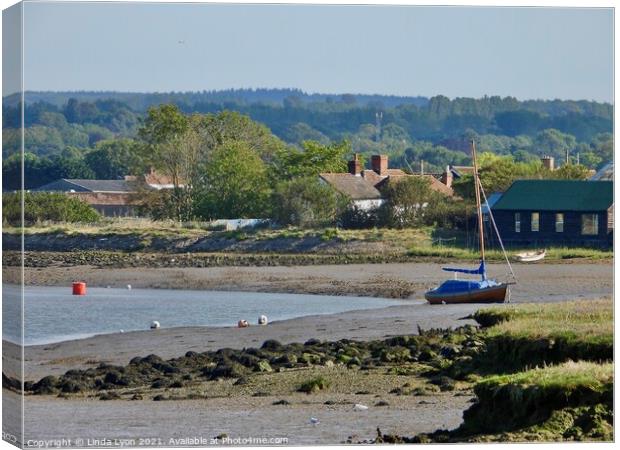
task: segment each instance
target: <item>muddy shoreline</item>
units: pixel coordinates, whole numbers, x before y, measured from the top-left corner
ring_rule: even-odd
[[[203,352],[227,347],[238,349],[260,346],[265,340],[275,339],[283,343],[302,342],[312,338],[333,341],[344,339],[364,341],[418,333],[418,329],[445,328],[475,323],[468,316],[483,305],[453,305],[431,306],[420,301],[424,290],[445,278],[440,264],[392,263],[283,267],[153,268],[98,268],[90,266],[27,268],[24,275],[27,285],[67,285],[77,277],[87,280],[90,286],[132,286],[150,288],[177,288],[309,293],[410,298],[411,304],[370,310],[304,317],[244,329],[195,327],[151,330],[96,336],[91,338],[25,348],[26,379],[35,380],[48,375],[60,375],[71,369],[88,369],[103,364],[125,365],[134,357],[156,354],[165,359],[177,357],[189,351]],[[45,396],[26,396],[26,439],[160,437],[170,446],[169,438],[204,437],[209,439],[224,433],[233,438],[249,436],[289,437],[289,444],[336,444],[345,442],[350,435],[354,442],[375,438],[377,425],[385,433],[409,435],[457,427],[472,397],[467,391],[443,392],[421,397],[389,395],[385,392],[338,392],[309,396],[299,393],[266,397],[236,394],[233,398],[224,397],[156,402],[149,400],[126,401],[122,400],[105,401],[89,398],[61,398]],[[613,266],[610,261],[596,264],[586,263],[530,265],[514,266],[519,283],[513,287],[512,301],[516,303],[547,302],[611,297],[613,292]],[[3,342],[4,371],[11,377],[10,367],[16,367],[22,350],[14,344]],[[20,422],[15,414],[5,411],[6,429],[19,429]],[[18,269],[4,267],[5,283],[19,276]],[[504,266],[491,264],[489,269],[492,276],[503,276]],[[97,436],[85,435],[93,422],[99,423]],[[354,411],[353,403],[371,405],[368,411]],[[321,425],[310,424],[310,417],[320,417]],[[16,400],[16,394],[2,389],[7,398]],[[275,400],[285,400],[289,404],[275,405]],[[356,384],[365,378],[361,375],[354,378]]]
[[[294,267],[147,269],[102,269],[86,266],[67,268],[25,269],[26,285],[67,285],[77,278],[86,280],[90,286],[122,287],[129,284],[137,288],[167,288],[267,292],[279,292],[407,298],[412,299],[412,304],[364,311],[354,311],[333,315],[310,316],[273,323],[266,327],[251,327],[247,329],[198,327],[161,329],[155,333],[144,331],[105,335],[48,345],[26,347],[26,379],[76,368],[84,368],[87,361],[99,361],[125,365],[132,357],[155,353],[165,358],[171,358],[195,349],[214,350],[224,347],[240,348],[258,345],[269,338],[287,342],[302,342],[311,338],[335,340],[346,338],[359,340],[378,339],[392,335],[417,333],[417,328],[452,327],[467,323],[460,319],[479,309],[482,305],[444,305],[439,307],[425,304],[422,297],[425,290],[439,283],[445,276],[440,264],[397,264]],[[550,302],[611,297],[613,292],[613,266],[610,262],[597,264],[517,265],[513,268],[519,281],[511,290],[511,302]],[[5,372],[19,359],[19,346],[4,341]],[[19,275],[18,269],[4,267],[4,283]],[[500,277],[505,270],[501,265],[489,264],[489,274]]]
[[[89,285],[99,287],[125,287],[129,284],[138,288],[182,289],[339,295],[372,296],[378,297],[423,299],[424,292],[446,279],[446,272],[441,271],[442,263],[411,262],[407,263],[318,265],[306,266],[232,267],[104,268],[89,265],[62,267],[26,267],[24,273],[25,285],[69,286],[76,279],[85,280]],[[512,289],[512,301],[565,300],[584,298],[596,298],[611,294],[613,290],[613,263],[609,261],[595,263],[575,261],[571,263],[517,264],[513,266],[518,282]],[[21,279],[20,268],[4,266],[3,277],[5,283],[18,284]],[[488,265],[489,275],[506,280],[507,270],[504,264],[492,263]],[[465,262],[460,262],[463,267],[470,266]]]

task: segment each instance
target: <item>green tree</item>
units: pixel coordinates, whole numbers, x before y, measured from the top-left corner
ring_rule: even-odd
[[[270,217],[270,196],[271,192],[267,172],[267,168],[257,152],[253,150],[247,142],[233,141],[226,141],[211,152],[205,169],[204,184],[199,192],[196,213],[201,216],[210,219],[253,218],[265,218]]]
[[[172,178],[172,182],[175,187],[179,187],[186,176],[185,170],[188,164],[188,159],[192,159],[191,155],[185,155],[185,149],[180,144],[189,128],[189,119],[181,113],[177,106],[168,104],[149,108],[146,118],[138,133],[144,144],[144,159],[153,166]]]
[[[296,177],[303,177],[314,176],[324,172],[343,172],[347,170],[346,155],[351,153],[351,148],[349,143],[345,141],[328,145],[323,145],[315,141],[304,141],[302,144],[303,149],[299,150],[295,148],[280,149],[277,154],[274,163],[280,178],[289,179]]]
[[[293,225],[307,227],[325,226],[333,224],[346,205],[346,200],[333,189],[320,183],[317,177],[299,177],[286,181],[280,182],[275,189],[273,197],[273,217],[280,225]]]
[[[534,147],[539,155],[550,155],[557,159],[564,159],[567,151],[571,153],[576,146],[576,140],[574,136],[563,133],[555,129],[545,129],[537,134],[534,141]]]
[[[249,149],[255,152],[267,163],[271,162],[276,153],[284,147],[284,143],[272,134],[270,129],[263,125],[254,121],[248,116],[232,111],[224,111],[217,114],[208,114],[203,116],[199,116],[198,123],[198,128],[206,149],[206,151],[211,151],[228,141],[241,141],[246,143]]]
[[[584,180],[588,178],[589,172],[588,168],[583,165],[571,164],[566,164],[555,170],[549,173],[549,178],[559,179],[580,180]]]
[[[165,203],[169,208],[168,217],[180,220],[191,220],[194,216],[195,191],[200,182],[199,178],[200,174],[199,169],[204,158],[204,144],[199,131],[199,127],[201,120],[200,116],[185,117],[175,105],[162,105],[158,107],[149,109],[147,117],[139,131],[139,135],[143,143],[141,156],[144,161],[171,178],[173,186],[172,191],[166,194],[170,197]]]
[[[84,157],[86,163],[98,179],[120,179],[129,174],[140,174],[144,169],[137,147],[136,142],[130,139],[102,140],[96,144],[95,149],[87,153]]]
[[[430,181],[427,177],[414,176],[410,177],[406,177],[402,180],[388,183],[383,191],[386,201],[383,208],[383,215],[386,225],[393,227],[412,227],[419,226],[425,223],[425,215],[428,210],[432,210],[434,204],[438,202],[441,195],[431,189]]]
[[[297,144],[301,144],[302,142],[310,140],[318,142],[324,145],[329,144],[329,138],[318,130],[314,129],[307,124],[302,122],[299,122],[287,128],[283,134],[283,138],[288,142]]]

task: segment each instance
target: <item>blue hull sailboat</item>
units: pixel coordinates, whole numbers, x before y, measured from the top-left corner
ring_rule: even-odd
[[[481,206],[481,189],[484,195],[479,179],[476,156],[475,144],[472,139],[471,143],[474,172],[475,193],[477,210],[481,262],[477,269],[443,268],[444,271],[459,273],[480,276],[481,280],[465,280],[453,279],[445,281],[439,286],[425,293],[426,300],[432,304],[475,303],[503,303],[506,299],[506,295],[509,290],[509,285],[515,283],[504,283],[487,278],[485,258],[484,235],[483,222]],[[505,255],[504,248],[492,215],[489,208],[489,215]],[[510,264],[506,258],[510,270],[514,278]]]

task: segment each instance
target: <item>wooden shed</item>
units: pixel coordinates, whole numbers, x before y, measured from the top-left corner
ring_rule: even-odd
[[[613,183],[609,181],[541,180],[516,180],[492,208],[500,234],[507,245],[518,246],[569,246],[611,247],[613,240]]]

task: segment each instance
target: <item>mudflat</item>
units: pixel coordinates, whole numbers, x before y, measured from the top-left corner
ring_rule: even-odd
[[[253,326],[245,329],[196,327],[149,330],[96,336],[91,338],[25,348],[25,379],[34,381],[48,375],[59,375],[70,369],[95,367],[102,363],[126,365],[132,357],[156,354],[165,359],[181,356],[189,351],[200,352],[225,348],[259,347],[270,338],[284,343],[303,342],[312,338],[333,341],[345,338],[362,341],[416,333],[421,329],[454,327],[474,323],[467,317],[483,305],[429,305],[422,301],[423,292],[447,277],[438,264],[408,264],[371,264],[336,266],[182,269],[100,269],[82,266],[70,268],[30,269],[26,271],[26,284],[64,285],[78,276],[93,286],[122,286],[128,284],[138,287],[288,292],[403,297],[403,285],[411,300],[409,304],[370,310],[360,310],[331,315],[317,315],[271,323],[265,327]],[[27,395],[25,399],[25,439],[88,439],[92,423],[99,424],[92,438],[127,439],[156,437],[166,446],[181,444],[170,439],[212,438],[225,436],[233,440],[250,437],[287,438],[289,444],[334,444],[348,441],[359,442],[375,437],[377,426],[382,432],[408,435],[458,426],[472,396],[471,391],[437,392],[431,395],[405,396],[390,394],[392,386],[377,385],[369,392],[352,388],[369,376],[358,371],[351,371],[352,381],[330,391],[310,395],[289,391],[277,392],[283,376],[293,377],[295,372],[274,373],[269,396],[246,395],[236,386],[231,388],[232,395],[162,401],[142,400],[122,400],[102,401],[92,397],[63,398]],[[613,267],[611,263],[573,263],[563,264],[515,265],[518,284],[512,287],[511,301],[517,303],[546,302],[611,297],[613,290]],[[4,368],[16,367],[21,348],[4,341]],[[490,275],[499,276],[504,272],[503,266],[492,264]],[[17,417],[8,414],[4,422],[18,426]],[[367,410],[355,410],[356,402],[369,406]],[[5,396],[18,398],[14,393],[3,390]],[[404,380],[395,380],[394,386],[402,385]],[[319,419],[319,424],[310,423],[312,417]]]
[[[429,305],[422,300],[424,291],[446,278],[439,264],[397,264],[291,267],[180,269],[99,269],[84,267],[73,268],[69,274],[59,268],[48,271],[26,270],[26,284],[36,284],[43,279],[53,285],[67,283],[78,274],[93,286],[122,286],[128,284],[138,287],[196,288],[226,290],[364,295],[363,283],[372,284],[376,289],[370,292],[389,298],[394,284],[406,283],[417,288],[411,296],[411,304],[371,310],[352,311],[339,314],[309,316],[272,323],[268,326],[242,329],[230,327],[194,327],[163,329],[101,335],[90,338],[25,348],[25,379],[37,379],[44,375],[64,373],[68,369],[91,367],[100,363],[125,364],[133,357],[156,354],[163,358],[172,358],[187,352],[260,346],[265,340],[275,339],[284,343],[303,342],[311,338],[326,340],[350,339],[361,340],[379,339],[395,335],[416,334],[418,329],[445,328],[474,323],[463,318],[479,309],[482,305]],[[613,265],[609,263],[514,265],[518,283],[511,288],[511,302],[543,302],[610,297],[613,291]],[[20,347],[4,341],[5,368],[11,367],[20,357]],[[504,270],[503,266],[491,264],[489,268],[490,275],[500,276]]]
[[[85,265],[69,267],[26,268],[24,278],[27,285],[69,286],[77,278],[85,280],[92,286],[124,287],[128,284],[142,288],[218,290],[260,292],[284,292],[335,295],[351,295],[422,299],[424,292],[452,275],[441,270],[442,266],[456,264],[422,263],[387,263],[381,264],[316,265],[312,266],[215,267],[207,268],[101,268]],[[613,289],[613,261],[587,262],[573,260],[559,263],[553,262],[538,264],[513,264],[518,283],[512,288],[512,301],[563,300],[571,298],[588,298],[610,294]],[[5,267],[3,271],[4,283],[20,284],[21,276],[17,267]],[[503,279],[507,274],[506,264],[488,264],[489,275]],[[478,266],[474,263],[458,262],[459,267]]]

